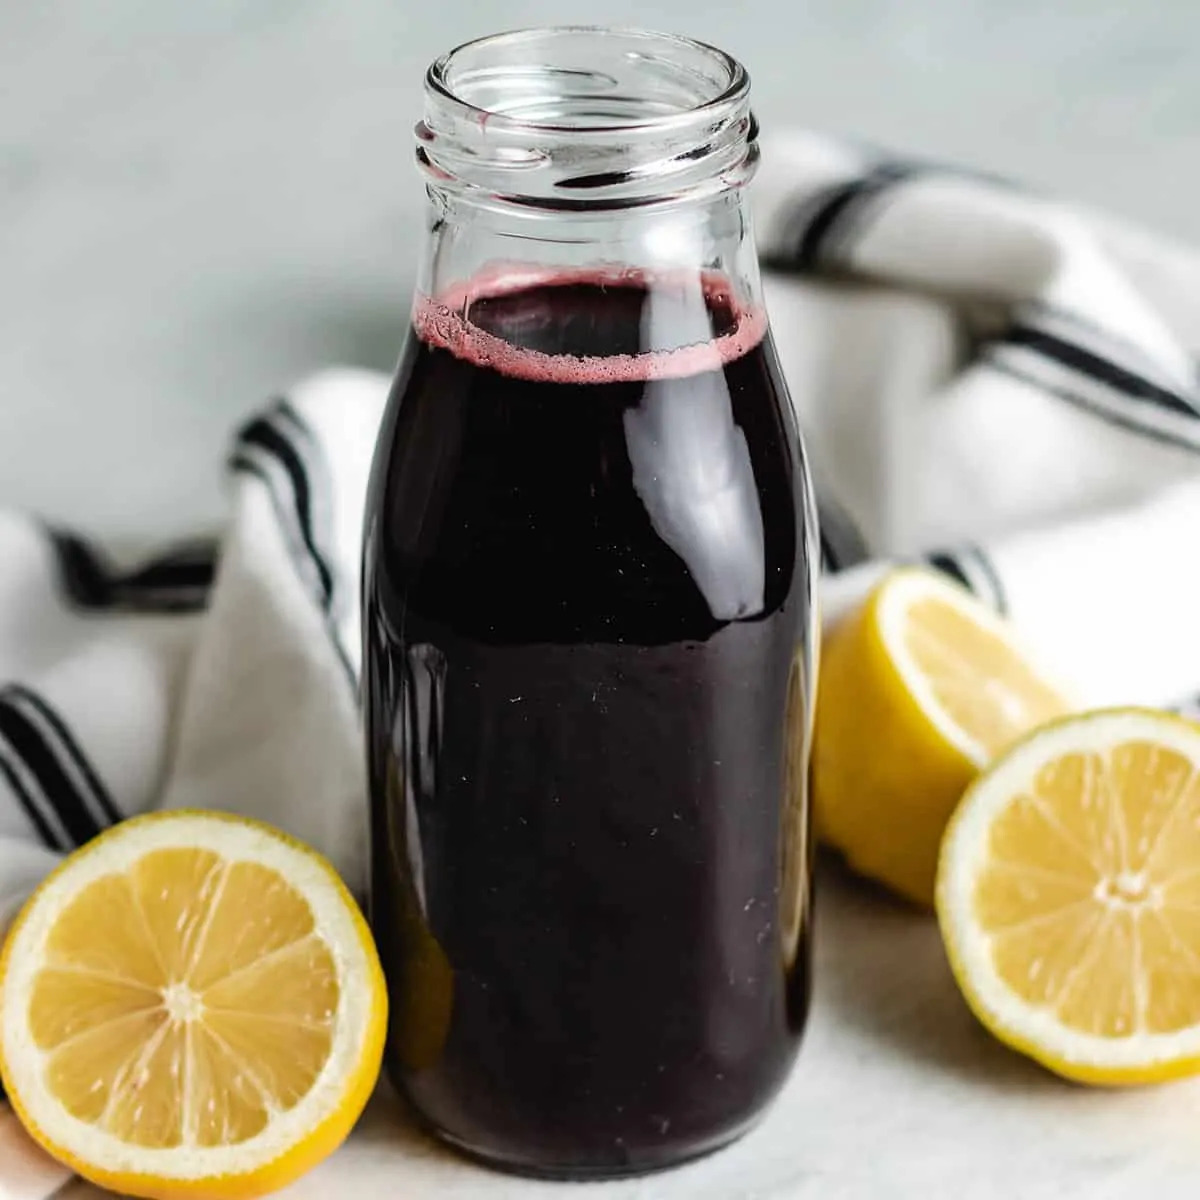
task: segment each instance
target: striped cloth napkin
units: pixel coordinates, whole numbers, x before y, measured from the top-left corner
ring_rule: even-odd
[[[772,326],[809,446],[822,502],[823,613],[833,619],[892,562],[922,560],[956,578],[1016,623],[1034,652],[1087,703],[1189,704],[1200,691],[1200,648],[1192,606],[1200,588],[1200,391],[1193,348],[1200,345],[1200,258],[1156,238],[982,175],[806,134],[766,143],[754,199]],[[56,859],[122,816],[161,806],[226,808],[274,822],[325,851],[357,891],[364,887],[365,823],[357,704],[359,531],[368,465],[387,386],[383,377],[350,369],[321,373],[263,409],[236,435],[229,461],[230,517],[220,538],[171,547],[135,563],[118,562],[84,538],[17,512],[0,512],[0,926]],[[0,1102],[0,1200],[43,1200],[66,1176],[32,1150]],[[354,1142],[342,1153],[353,1170]]]

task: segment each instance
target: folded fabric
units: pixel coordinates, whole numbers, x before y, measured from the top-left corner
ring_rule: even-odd
[[[1031,647],[1082,703],[1185,704],[1200,691],[1200,642],[1194,636],[1193,596],[1200,594],[1200,391],[1191,347],[1200,344],[1200,260],[1172,245],[969,171],[887,157],[860,146],[800,135],[766,144],[754,194],[771,320],[822,497],[823,613],[833,620],[893,561],[920,559],[957,579],[1015,622]],[[235,811],[274,822],[323,850],[360,894],[364,889],[366,824],[357,699],[359,534],[368,467],[388,381],[370,372],[339,368],[309,379],[261,411],[236,435],[229,463],[230,517],[222,534],[121,565],[83,538],[17,513],[0,513],[0,925],[58,858],[123,816],[155,808],[200,806]],[[0,1198],[47,1196],[64,1178],[16,1142],[11,1117],[0,1108]]]

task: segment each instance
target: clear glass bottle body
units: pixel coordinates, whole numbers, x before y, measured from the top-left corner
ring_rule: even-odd
[[[744,71],[724,54],[682,38],[592,29],[509,34],[460,48],[431,68],[417,157],[428,175],[430,225],[412,320],[381,434],[367,506],[364,572],[364,684],[373,830],[372,918],[393,997],[388,1070],[424,1120],[443,1138],[504,1168],[581,1179],[658,1169],[719,1147],[752,1124],[787,1077],[808,1012],[810,891],[807,765],[815,659],[815,522],[807,470],[766,320],[743,192],[756,153]]]

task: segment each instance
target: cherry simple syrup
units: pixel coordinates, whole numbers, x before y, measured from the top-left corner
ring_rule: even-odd
[[[668,1165],[725,1144],[751,1124],[786,1079],[806,1017],[809,993],[808,862],[803,655],[810,601],[796,432],[764,319],[739,307],[719,277],[683,286],[628,272],[482,280],[448,301],[419,303],[384,423],[368,501],[365,570],[365,693],[373,836],[372,920],[393,999],[387,1069],[427,1124],[460,1147],[509,1167],[565,1176],[622,1174]]]

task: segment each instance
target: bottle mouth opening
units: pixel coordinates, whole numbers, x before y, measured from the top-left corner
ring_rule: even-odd
[[[416,127],[418,163],[434,185],[503,203],[554,208],[622,208],[657,203],[737,185],[750,177],[757,156],[754,121],[749,109],[749,74],[737,60],[717,48],[686,37],[643,30],[583,25],[514,30],[465,43],[435,61],[427,72],[425,118]]]
[[[723,110],[737,107],[748,95],[750,78],[739,61],[718,48],[687,37],[636,29],[620,29],[597,26],[564,26],[518,30],[485,37],[463,44],[433,62],[426,76],[427,90],[493,127],[537,131],[554,135],[591,135],[639,134],[651,129],[662,131],[694,121],[719,120]]]

